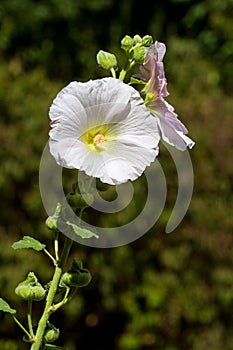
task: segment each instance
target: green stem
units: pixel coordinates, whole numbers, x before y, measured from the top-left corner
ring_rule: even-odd
[[[127,71],[124,69],[122,69],[119,76],[119,80],[124,81],[124,79],[126,75]]]
[[[130,69],[137,63],[133,60],[129,61],[129,62],[126,68],[121,70],[119,77],[119,81],[120,80],[124,81],[126,75],[129,70],[130,72]]]
[[[58,243],[59,233],[57,232],[55,233],[54,248],[56,261],[59,261],[59,248]]]
[[[49,256],[52,261],[53,261],[54,265],[56,265],[56,259],[54,259],[54,257],[45,249],[42,250]]]
[[[54,312],[56,311],[61,307],[67,303],[69,299],[68,295],[69,295],[70,288],[67,288],[63,299],[58,303],[52,306],[52,311]]]
[[[40,319],[35,337],[35,342],[31,345],[31,350],[40,350],[47,321],[48,321],[51,313],[52,313],[51,309],[54,299],[59,283],[61,276],[62,275],[64,266],[68,257],[69,252],[72,245],[73,241],[67,238],[66,238],[62,253],[61,258],[58,264],[55,269],[54,275],[48,293],[45,306],[44,311]]]
[[[116,78],[116,72],[114,68],[111,68],[110,70],[113,78]]]
[[[28,323],[28,327],[30,334],[31,338],[34,338],[34,335],[32,323],[32,300],[28,300],[28,308],[27,315]]]
[[[23,331],[28,337],[28,339],[31,339],[31,335],[30,334],[24,327],[21,323],[16,317],[12,315],[13,318],[16,323]]]

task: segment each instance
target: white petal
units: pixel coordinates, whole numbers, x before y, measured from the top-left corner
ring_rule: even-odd
[[[83,160],[88,152],[88,151],[84,144],[80,141],[76,139],[71,138],[71,139],[67,138],[66,139],[62,139],[58,141],[50,139],[49,144],[51,154],[53,155],[57,162],[59,164],[64,167],[69,168],[74,168],[79,169],[83,162]]]
[[[116,79],[110,78],[105,78],[94,81],[90,81],[86,83],[80,83],[74,82],[70,84],[59,93],[55,99],[50,109],[51,126],[50,135],[50,149],[51,153],[59,164],[68,168],[76,168],[84,171],[87,175],[100,178],[104,182],[111,184],[119,184],[130,180],[134,180],[141,175],[147,166],[154,160],[158,153],[158,144],[160,137],[158,126],[157,119],[151,116],[138,92],[131,87]],[[107,125],[106,140],[100,145],[89,149],[82,140],[81,136],[94,126]]]

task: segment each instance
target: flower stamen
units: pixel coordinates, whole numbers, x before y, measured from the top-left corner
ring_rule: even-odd
[[[93,137],[93,142],[95,145],[99,145],[105,141],[105,137],[101,134],[96,134],[94,138]]]

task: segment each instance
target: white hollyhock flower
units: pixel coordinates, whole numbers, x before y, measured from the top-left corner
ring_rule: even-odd
[[[98,178],[103,182],[110,184],[120,184],[130,180],[134,180],[140,176],[148,165],[153,162],[158,153],[158,143],[160,138],[156,120],[151,116],[138,92],[133,88],[114,78],[102,78],[104,79],[92,80],[84,83],[78,82],[72,82],[58,93],[51,106],[49,113],[51,121],[50,140],[50,151],[57,163],[64,167],[80,169],[90,176]]]

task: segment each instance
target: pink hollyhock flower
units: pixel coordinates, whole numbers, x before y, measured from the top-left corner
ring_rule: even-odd
[[[168,96],[169,94],[167,90],[167,83],[164,71],[164,67],[162,62],[166,49],[165,44],[156,41],[149,49],[147,53],[142,67],[141,68],[141,73],[140,78],[147,82],[143,90],[146,94],[146,104],[152,115],[156,117],[158,123],[162,138],[164,141],[180,150],[185,150],[187,147],[192,148],[195,143],[188,137],[186,135],[188,131],[181,121],[178,119],[177,115],[174,111],[174,109],[170,104],[165,101],[164,97]]]

